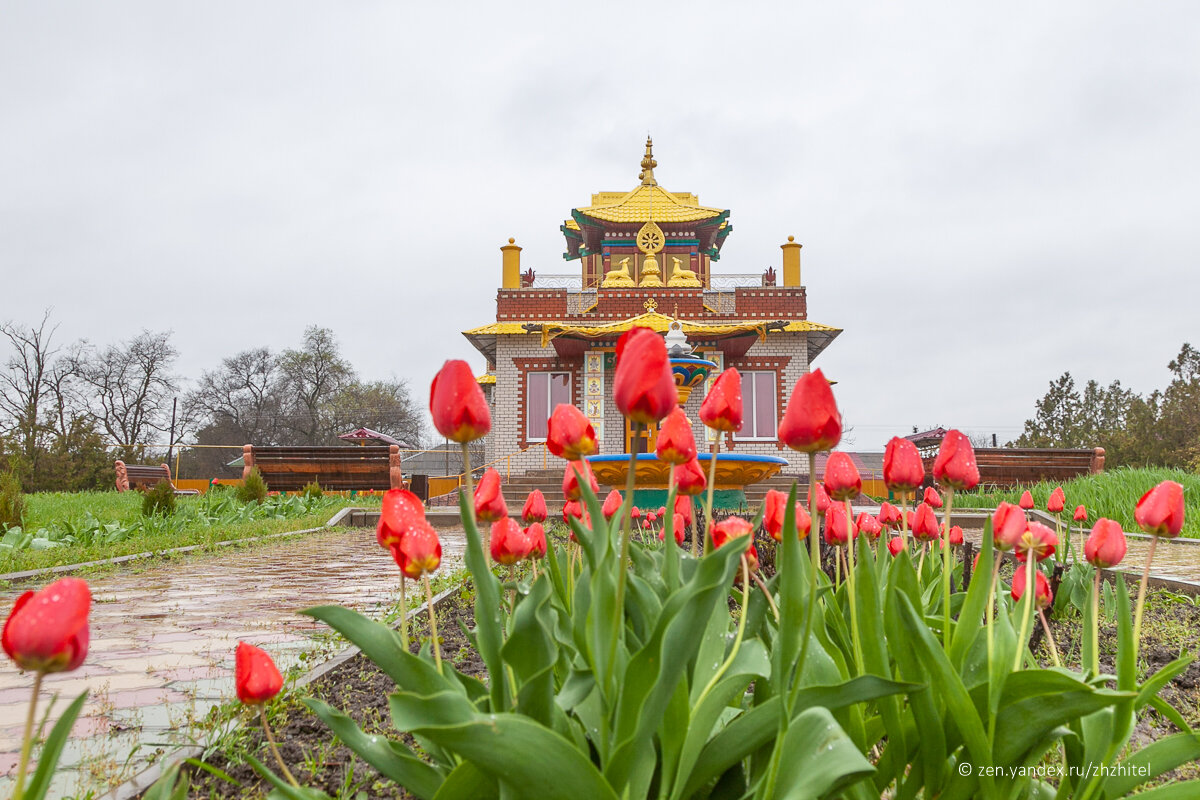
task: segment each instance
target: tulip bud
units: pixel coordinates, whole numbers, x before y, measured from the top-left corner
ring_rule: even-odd
[[[1135,509],[1135,520],[1145,532],[1152,535],[1173,538],[1180,534],[1184,521],[1184,508],[1183,485],[1167,479],[1143,495]]]
[[[578,500],[569,500],[564,504],[563,511],[563,520],[569,524],[569,519],[574,518],[579,519],[585,528],[590,528],[590,519],[582,503]]]
[[[441,556],[441,546],[436,532],[427,521],[406,534],[400,544],[390,549],[394,559],[406,577],[416,580],[424,574],[434,572],[440,564]]]
[[[899,528],[901,523],[901,515],[899,509],[885,500],[881,505],[878,520],[883,526],[890,528]]]
[[[1053,530],[1039,523],[1031,522],[1016,544],[1015,555],[1019,561],[1024,561],[1031,552],[1036,560],[1041,561],[1054,554],[1058,541],[1057,536]]]
[[[858,530],[853,521],[846,513],[844,505],[840,504],[831,504],[825,518],[824,540],[828,544],[834,546],[845,546],[858,535]]]
[[[674,508],[674,513],[679,514],[683,517],[685,522],[690,525],[693,518],[693,502],[690,497],[684,495],[680,495],[676,497]]]
[[[656,512],[652,511],[647,513],[646,518],[648,522],[653,523],[658,521],[658,516]]]
[[[1064,510],[1065,504],[1065,493],[1060,485],[1052,491],[1047,502],[1047,511],[1055,514],[1060,513]]]
[[[476,488],[474,496],[475,515],[478,522],[488,523],[505,518],[509,513],[501,491],[501,479],[499,473],[494,469],[490,468],[485,471]]]
[[[824,486],[828,495],[835,500],[842,501],[855,498],[859,494],[862,484],[858,471],[849,455],[839,450],[830,454],[826,462]]]
[[[956,525],[954,525],[949,528],[948,540],[950,547],[961,547],[964,543],[964,536],[962,528]]]
[[[677,492],[681,495],[688,496],[694,496],[703,492],[707,484],[706,476],[697,459],[693,459],[685,464],[677,467],[675,471],[675,479]]]
[[[636,520],[641,518],[642,514],[641,510],[638,506],[633,506],[631,510],[631,518]]]
[[[268,653],[260,648],[240,641],[235,652],[235,684],[237,696],[243,704],[254,705],[267,702],[280,692],[283,682],[282,676]]]
[[[649,529],[652,527],[650,518],[646,518],[642,520],[642,529]]]
[[[1035,506],[1031,492],[1029,490],[1025,490],[1019,499],[1018,506],[1025,511],[1032,510]]]
[[[741,378],[736,368],[730,368],[722,372],[704,398],[699,411],[700,420],[709,428],[725,432],[735,432],[741,429],[743,421],[743,406],[741,390]]]
[[[402,536],[406,530],[419,524],[425,519],[425,508],[420,498],[413,492],[401,489],[390,489],[384,493],[382,498],[380,519],[390,531]]]
[[[582,496],[582,491],[579,483],[581,479],[587,483],[593,495],[598,495],[599,487],[589,463],[585,460],[571,461],[566,465],[562,487],[564,495],[569,500],[579,500]]]
[[[1087,520],[1088,514],[1086,507],[1081,504],[1076,507],[1073,516],[1073,520],[1077,522],[1082,522]]]
[[[510,566],[528,557],[533,546],[533,542],[529,539],[515,520],[506,517],[493,523],[491,527],[490,546],[491,557],[494,562]]]
[[[1040,609],[1048,608],[1053,603],[1053,597],[1048,580],[1040,570],[1035,570],[1035,606]],[[1027,580],[1027,568],[1021,567],[1014,572],[1011,590],[1011,595],[1014,601],[1020,601],[1024,594]]]
[[[1084,551],[1085,559],[1094,566],[1102,568],[1110,568],[1120,563],[1124,558],[1127,548],[1126,537],[1119,523],[1109,519],[1101,518],[1094,525],[1090,534],[1085,542]]]
[[[814,452],[833,449],[840,440],[842,432],[842,419],[837,407],[828,381],[818,369],[799,377],[787,405],[778,430],[779,440],[792,449],[802,452]]]
[[[753,543],[753,526],[745,519],[735,516],[731,516],[713,525],[712,530],[712,538],[714,547],[719,548],[740,537],[748,536],[744,554],[749,563],[751,572],[757,568],[757,553]]]
[[[677,513],[673,515],[672,529],[673,527],[673,537],[677,545],[682,546],[684,541],[684,535],[685,524],[682,514]],[[665,540],[665,525],[658,535],[660,540]]]
[[[21,669],[44,673],[72,671],[78,668],[86,658],[89,640],[88,618],[92,596],[86,581],[76,578],[62,578],[37,591],[27,591],[18,597],[4,625],[0,640],[4,651]]]
[[[901,551],[905,549],[905,544],[904,539],[899,536],[889,537],[887,541],[887,548],[889,552],[893,557],[898,555]]]
[[[679,465],[696,458],[697,450],[695,438],[689,421],[682,407],[677,406],[667,416],[658,430],[655,452],[659,460],[672,464]]]
[[[491,422],[487,402],[468,364],[460,360],[448,360],[436,376],[431,385],[430,408],[435,427],[445,437],[455,442],[466,443],[485,436],[490,430]]]
[[[1000,502],[992,517],[992,528],[994,544],[997,550],[1006,551],[1014,549],[1027,528],[1027,520],[1024,510],[1006,502]]]
[[[648,328],[634,327],[621,336],[616,345],[617,362],[613,384],[614,400],[622,415],[636,423],[649,424],[658,422],[668,415],[678,404],[678,395],[670,367],[664,339]]]
[[[597,451],[597,442],[594,428],[586,416],[575,405],[565,404],[557,404],[548,420],[546,445],[550,453],[570,461],[578,460]]]
[[[822,515],[826,514],[831,504],[831,500],[823,484],[819,483],[815,485],[815,506],[818,514]]]
[[[612,489],[606,497],[602,508],[602,512],[606,520],[611,520],[614,515],[619,511],[623,503],[623,498],[618,490]]]
[[[912,529],[913,537],[919,541],[932,541],[940,539],[940,528],[932,507],[927,503],[922,502],[918,506],[913,519]]]
[[[926,488],[923,497],[923,501],[934,509],[943,508],[943,502],[938,492],[931,486]]]
[[[531,544],[530,550],[528,558],[531,560],[544,558],[547,553],[547,542],[543,526],[540,522],[534,522],[522,531]]]
[[[933,467],[934,478],[938,483],[956,490],[971,490],[980,482],[980,475],[973,448],[968,438],[958,430],[949,430],[943,439]]]
[[[781,541],[781,534],[784,522],[784,517],[788,495],[778,490],[768,490],[764,500],[764,507],[763,526],[767,533],[776,541]]]
[[[534,489],[528,494],[522,513],[522,521],[527,525],[536,522],[544,522],[548,515],[547,509],[543,493],[538,489]]]
[[[925,474],[924,466],[915,444],[909,440],[894,436],[887,444],[884,457],[883,472],[885,485],[892,491],[906,492],[914,490],[924,482]]]
[[[877,518],[865,512],[861,512],[856,519],[856,525],[859,531],[866,535],[873,541],[878,539],[882,532],[883,527]]]

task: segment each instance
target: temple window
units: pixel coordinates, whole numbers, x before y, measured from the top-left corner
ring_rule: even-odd
[[[547,437],[547,424],[551,411],[559,404],[571,404],[570,372],[529,372],[527,376],[526,406],[528,411],[526,425],[526,441],[544,441]]]
[[[736,440],[768,440],[773,441],[777,438],[776,419],[777,408],[776,375],[774,371],[741,372],[744,419],[742,430],[735,434]]]

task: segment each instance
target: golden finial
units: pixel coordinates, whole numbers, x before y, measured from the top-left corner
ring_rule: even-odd
[[[640,165],[643,171],[638,175],[643,185],[657,185],[653,172],[654,167],[656,167],[657,163],[652,154],[652,138],[648,135],[646,143],[646,153]]]

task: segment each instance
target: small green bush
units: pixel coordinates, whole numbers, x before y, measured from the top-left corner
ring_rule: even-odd
[[[322,488],[318,481],[314,480],[303,487],[300,493],[301,496],[306,499],[311,498],[318,498],[323,497],[324,493]]]
[[[10,469],[0,474],[0,526],[7,527],[17,527],[22,525],[24,506],[24,497],[19,476],[14,469]]]
[[[252,467],[243,483],[237,490],[236,496],[238,500],[244,503],[255,502],[261,503],[265,501],[268,492],[268,488],[266,483],[257,467]]]
[[[146,517],[163,516],[170,516],[175,513],[176,501],[174,490],[170,482],[162,481],[144,493],[142,504],[142,515]]]

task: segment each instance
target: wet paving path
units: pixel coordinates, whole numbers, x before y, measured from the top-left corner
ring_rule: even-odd
[[[372,530],[341,529],[244,551],[210,554],[89,577],[93,597],[88,658],[78,671],[47,676],[43,683],[39,716],[56,692],[59,696],[51,721],[85,688],[90,695],[63,755],[61,775],[50,795],[61,797],[100,791],[141,771],[147,760],[177,744],[189,743],[189,722],[204,717],[213,706],[234,698],[233,664],[236,641],[245,641],[267,649],[283,672],[329,641],[327,627],[295,612],[314,605],[339,604],[381,618],[397,601],[399,571],[390,556],[378,546]],[[8,660],[0,671],[0,794],[6,793],[17,764],[32,676],[19,673]],[[439,575],[454,570],[461,562],[464,541],[462,531],[442,531],[443,563]],[[5,618],[16,596],[42,582],[0,590],[0,612]],[[419,601],[414,584],[409,583],[410,603]]]

